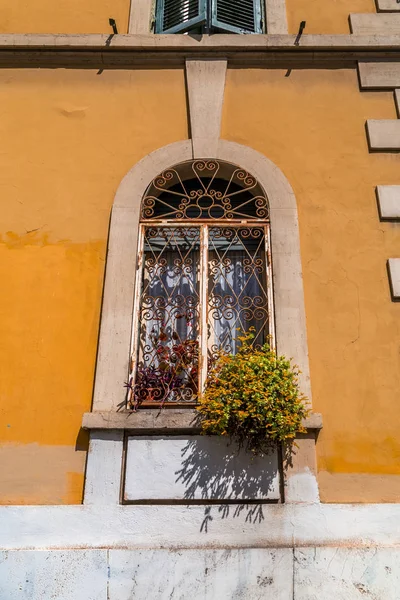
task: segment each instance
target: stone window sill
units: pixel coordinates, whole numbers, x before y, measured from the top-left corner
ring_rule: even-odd
[[[198,422],[196,422],[197,413],[195,409],[180,409],[168,408],[163,410],[153,409],[142,409],[135,413],[130,411],[110,412],[93,412],[85,413],[83,417],[82,428],[88,430],[105,430],[109,429],[118,430],[125,430],[144,434],[152,432],[162,433],[163,431],[170,433],[174,431],[185,432],[192,434],[197,434],[200,430]],[[322,415],[319,413],[312,413],[302,422],[307,430],[318,430],[322,429]]]

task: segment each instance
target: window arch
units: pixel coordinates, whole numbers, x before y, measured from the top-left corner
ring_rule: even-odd
[[[245,170],[230,163],[209,159],[184,162],[159,174],[147,188],[141,206],[135,305],[134,310],[129,401],[131,408],[142,404],[157,406],[165,402],[177,405],[193,405],[205,384],[207,372],[220,350],[230,353],[237,352],[240,333],[254,328],[254,345],[261,345],[269,340],[274,345],[273,307],[268,198],[257,180]]]

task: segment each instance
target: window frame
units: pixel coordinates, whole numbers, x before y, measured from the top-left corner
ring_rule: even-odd
[[[221,227],[238,229],[242,227],[256,227],[264,230],[265,277],[266,281],[264,290],[267,297],[268,323],[268,335],[272,349],[276,349],[276,341],[272,261],[270,223],[267,219],[236,220],[232,219],[206,220],[167,219],[163,220],[141,220],[139,224],[139,230],[137,248],[137,258],[131,340],[129,382],[134,385],[139,362],[141,293],[144,265],[144,248],[146,228],[165,227],[194,227],[200,229],[199,286],[200,307],[199,326],[199,368],[198,395],[204,391],[207,378],[208,340],[208,297],[209,271],[208,267],[209,247],[209,227]],[[164,406],[193,408],[197,402],[170,402],[166,400]],[[140,405],[147,408],[159,408],[159,402],[144,402]]]

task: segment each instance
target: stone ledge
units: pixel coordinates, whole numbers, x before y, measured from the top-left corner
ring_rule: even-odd
[[[299,45],[295,46],[296,35],[280,34],[253,34],[245,35],[217,34],[209,36],[162,35],[156,34],[120,34],[116,35],[98,34],[0,34],[0,50],[13,49],[50,50],[95,50],[111,52],[116,49],[135,50],[139,51],[168,49],[174,51],[181,49],[208,49],[212,50],[229,49],[234,50],[247,49],[291,49],[301,53],[302,48],[323,49],[357,49],[377,47],[398,50],[400,49],[400,41],[397,34],[386,31],[382,34],[370,35],[338,34],[304,34]]]
[[[113,506],[101,504],[97,506],[0,506],[0,550],[29,550],[109,548],[196,548],[265,548],[321,546],[337,547],[342,546],[372,548],[377,547],[400,548],[400,528],[395,524],[400,522],[400,504],[351,504],[289,503],[262,505],[262,519],[248,517],[252,507],[238,512],[233,507],[228,515],[222,504],[210,507],[199,505],[184,506],[180,505],[166,506],[155,505]],[[207,532],[200,530],[207,515],[209,527]],[[317,597],[326,600],[324,596]]]
[[[400,221],[400,185],[381,185],[376,188],[380,218],[383,221]]]
[[[393,89],[400,86],[400,62],[383,61],[385,62],[359,62],[359,76],[361,89],[383,89]]]
[[[350,25],[352,33],[358,35],[400,35],[400,14],[393,13],[391,14],[356,13],[350,15]]]
[[[154,432],[158,434],[164,432],[170,433],[177,432],[181,433],[186,432],[193,434],[200,431],[199,425],[196,421],[197,413],[195,409],[184,409],[166,408],[160,411],[156,408],[154,409],[142,409],[135,413],[130,411],[110,412],[95,412],[85,413],[83,417],[82,428],[89,430],[103,430],[107,429],[122,430],[141,433],[150,433]],[[319,413],[312,413],[303,421],[303,425],[309,430],[318,430],[322,429],[322,415]]]
[[[400,5],[397,0],[376,0],[377,8],[378,12],[396,12],[400,11]]]
[[[400,120],[381,120],[371,119],[366,122],[370,150],[391,151],[400,151]]]

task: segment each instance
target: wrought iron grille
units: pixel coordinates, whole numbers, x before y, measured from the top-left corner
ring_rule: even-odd
[[[269,320],[267,283],[266,278],[266,247],[265,230],[261,227],[209,227],[208,275],[208,352],[212,358],[222,349],[231,354],[236,352],[238,346],[237,331],[248,331],[251,326],[255,330],[254,345],[261,346],[266,342]]]
[[[196,400],[199,388],[199,306],[200,302],[199,289],[199,273],[200,229],[196,227],[161,227],[144,228],[144,250],[142,270],[142,287],[139,304],[139,339],[138,358],[132,402],[136,405],[146,402],[192,402]]]
[[[139,267],[137,273],[129,402],[133,407],[143,404],[157,406],[161,404],[188,405],[195,403],[206,382],[208,367],[221,349],[234,355],[239,347],[238,335],[251,327],[255,330],[254,345],[260,346],[269,339],[274,343],[272,283],[267,199],[253,177],[237,167],[214,161],[193,161],[166,171],[153,182],[149,189],[161,188],[159,196],[146,194],[143,202],[139,246]],[[219,207],[224,213],[219,219],[215,219],[204,201],[207,196],[212,207]],[[223,192],[216,176],[218,172],[224,174]],[[243,215],[246,210],[247,218],[238,220],[234,215]],[[193,207],[199,210],[193,217]]]
[[[184,163],[178,167],[166,170],[153,180],[147,191],[143,200],[141,215],[142,220],[162,220],[166,219],[189,220],[230,220],[257,219],[268,220],[269,215],[267,198],[255,178],[244,170],[234,165],[214,160],[198,160]]]

